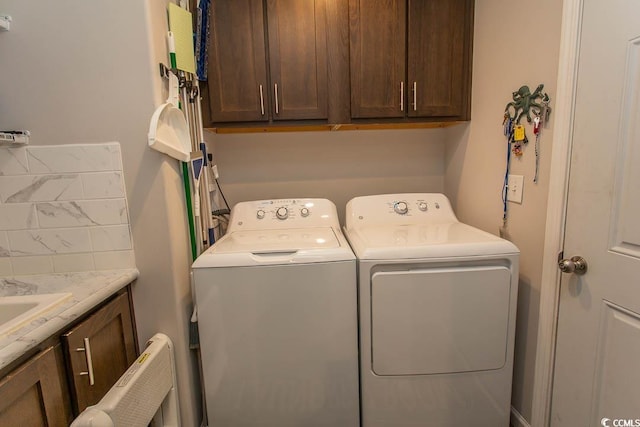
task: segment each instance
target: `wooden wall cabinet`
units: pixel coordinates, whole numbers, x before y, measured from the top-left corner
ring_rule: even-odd
[[[404,0],[390,2],[382,0],[349,0],[350,31],[351,97],[351,118],[401,118],[406,116],[406,4]]]
[[[47,426],[51,427],[68,426],[71,420],[87,407],[98,402],[136,359],[135,331],[128,292],[122,292],[62,335],[62,344],[56,336],[52,338],[54,344],[46,348],[6,375],[0,382],[0,426]]]
[[[211,3],[208,81],[203,87],[205,124],[215,127],[238,127],[239,122],[261,126],[331,123],[338,124],[437,122],[470,120],[471,65],[474,0],[217,0]]]
[[[211,122],[252,122],[289,120],[327,119],[327,53],[326,30],[326,0],[217,0],[211,4],[211,30],[209,42],[208,99]]]
[[[434,118],[468,120],[470,107],[471,56],[473,28],[473,0],[403,0],[391,2],[380,0],[349,0],[351,84],[351,117],[355,119],[378,118]]]
[[[210,6],[210,35],[208,51],[208,82],[209,104],[211,121],[218,122],[267,121],[269,104],[264,25],[264,13],[262,0],[224,0],[212,2]]]

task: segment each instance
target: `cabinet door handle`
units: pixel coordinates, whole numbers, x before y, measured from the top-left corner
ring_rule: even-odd
[[[95,382],[92,359],[91,348],[89,338],[84,338],[84,348],[76,348],[76,351],[79,352],[84,351],[86,359],[87,367],[87,371],[80,372],[79,375],[83,376],[84,375],[88,375],[90,385],[93,386]]]
[[[278,86],[276,82],[274,85],[275,103],[275,114],[279,114],[279,109],[278,90]]]
[[[414,81],[413,84],[413,110],[416,111],[417,109],[417,82]]]
[[[263,86],[259,84],[260,100],[261,114],[263,117],[265,113],[264,108],[264,103],[263,90]]]
[[[404,111],[404,83],[402,80],[400,83],[400,110],[403,111]]]

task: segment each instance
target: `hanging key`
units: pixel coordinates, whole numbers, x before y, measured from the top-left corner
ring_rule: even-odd
[[[541,120],[539,115],[536,115],[533,120],[533,131],[534,135],[538,135],[540,132],[540,130]]]
[[[541,116],[542,116],[542,119],[546,124],[549,120],[550,115],[551,111],[551,108],[548,101],[544,102],[543,103],[543,108]]]

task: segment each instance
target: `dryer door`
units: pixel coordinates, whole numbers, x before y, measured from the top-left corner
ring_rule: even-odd
[[[502,266],[441,268],[378,272],[373,274],[371,285],[372,371],[378,375],[413,375],[450,373],[501,369],[506,361],[511,283],[511,270]]]

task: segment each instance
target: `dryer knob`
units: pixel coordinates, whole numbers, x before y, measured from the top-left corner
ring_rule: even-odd
[[[301,208],[300,213],[302,217],[308,217],[310,213],[309,209],[305,207],[303,208]]]
[[[427,203],[423,202],[420,202],[418,206],[420,211],[427,211],[428,208]]]
[[[265,217],[265,211],[263,210],[258,210],[256,214],[257,219],[261,220],[262,219]]]
[[[281,207],[276,210],[276,217],[281,220],[284,220],[288,218],[289,213],[287,208],[285,207]]]
[[[394,211],[399,214],[403,215],[407,213],[408,211],[408,206],[406,202],[402,201],[401,202],[397,202],[394,206]]]

